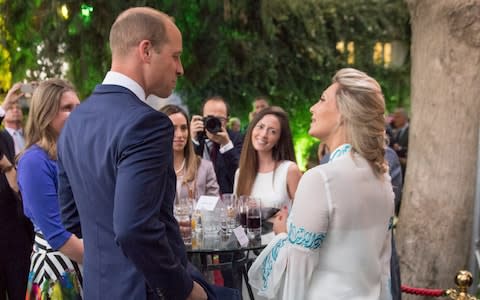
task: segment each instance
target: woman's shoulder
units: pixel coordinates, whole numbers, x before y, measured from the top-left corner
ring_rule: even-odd
[[[296,166],[296,163],[292,161],[288,160],[284,160],[279,162],[276,168],[277,168],[277,171],[284,170],[285,170],[285,172],[291,168],[292,166]]]
[[[38,146],[37,145],[33,145],[26,150],[21,156],[18,161],[18,172],[20,177],[24,171],[27,171],[33,175],[35,173],[40,174],[44,172],[51,173],[56,171],[56,162],[50,159],[46,151]]]
[[[201,158],[198,167],[198,172],[197,176],[210,172],[215,172],[214,169],[213,163],[211,161]]]
[[[213,170],[213,163],[210,161],[202,158],[201,157],[200,162],[199,168],[212,168]]]
[[[20,156],[19,161],[19,165],[26,163],[29,164],[31,163],[49,160],[48,155],[45,150],[41,148],[37,145],[32,145],[32,146],[25,150],[23,154]]]

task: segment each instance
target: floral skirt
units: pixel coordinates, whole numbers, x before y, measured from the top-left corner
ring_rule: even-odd
[[[31,263],[26,295],[26,300],[77,300],[82,299],[82,270],[81,266],[60,252],[52,249],[41,233],[36,233],[34,247],[31,259]]]

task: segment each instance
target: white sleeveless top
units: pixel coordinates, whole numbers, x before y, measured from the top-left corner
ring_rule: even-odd
[[[252,189],[251,196],[258,197],[261,199],[262,206],[267,207],[280,207],[284,205],[290,206],[290,198],[288,194],[287,183],[287,179],[288,169],[293,162],[291,161],[282,161],[274,171],[266,173],[257,173]],[[235,174],[234,191],[236,191],[238,180],[239,169],[238,168]]]

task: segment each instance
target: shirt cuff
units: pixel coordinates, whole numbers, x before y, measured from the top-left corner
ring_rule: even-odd
[[[222,154],[234,148],[234,146],[231,140],[230,139],[229,143],[228,143],[220,148],[219,151]]]
[[[199,141],[192,138],[191,140],[194,145],[199,146],[200,145]]]

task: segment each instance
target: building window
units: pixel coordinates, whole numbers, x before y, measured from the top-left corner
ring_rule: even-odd
[[[384,67],[387,68],[391,65],[392,61],[392,44],[390,43],[385,43],[377,42],[374,47],[373,52],[373,60],[374,64],[381,65],[382,63]]]
[[[336,43],[336,49],[341,53],[343,54],[346,50],[347,52],[347,63],[350,64],[354,64],[355,59],[354,46],[354,42],[352,41],[348,42],[340,41]]]

